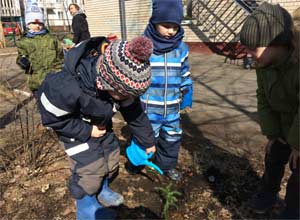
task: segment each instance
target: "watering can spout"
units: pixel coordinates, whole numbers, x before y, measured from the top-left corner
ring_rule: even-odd
[[[158,166],[151,162],[147,161],[145,165],[150,167],[154,169],[162,175],[163,175],[163,172]]]

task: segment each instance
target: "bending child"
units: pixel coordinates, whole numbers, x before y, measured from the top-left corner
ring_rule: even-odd
[[[117,206],[123,203],[123,196],[111,190],[108,185],[118,171],[119,155],[119,145],[112,128],[112,118],[116,111],[120,111],[130,128],[134,138],[140,145],[144,146],[147,153],[155,152],[153,131],[147,117],[143,111],[138,97],[147,89],[150,83],[150,68],[148,59],[152,52],[152,44],[150,40],[144,37],[138,37],[129,42],[116,40],[110,43],[103,54],[107,41],[104,37],[97,37],[85,41],[71,49],[66,56],[63,70],[56,74],[49,74],[46,78],[38,91],[39,100],[38,104],[42,119],[43,125],[50,127],[56,132],[65,149],[71,161],[72,175],[69,182],[69,188],[72,196],[76,199],[77,209],[77,219],[111,219],[115,216],[109,209],[103,208],[109,206]]]

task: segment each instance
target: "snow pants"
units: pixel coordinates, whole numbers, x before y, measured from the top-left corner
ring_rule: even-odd
[[[87,195],[92,195],[96,194],[100,190],[103,178],[106,177],[110,178],[116,174],[118,170],[119,162],[119,155],[120,153],[119,144],[113,132],[107,132],[103,137],[97,138],[90,138],[86,143],[82,143],[77,141],[72,140],[67,142],[65,140],[63,143],[65,150],[69,157],[71,165],[72,174],[69,180],[69,189],[72,196],[76,199],[80,199]]]

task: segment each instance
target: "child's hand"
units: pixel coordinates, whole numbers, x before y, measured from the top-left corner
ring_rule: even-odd
[[[180,110],[180,113],[183,114],[188,114],[192,112],[192,108],[188,107],[183,108],[185,109]]]
[[[93,126],[91,134],[91,137],[95,137],[96,138],[104,136],[106,133],[106,129],[104,128],[100,128],[94,125]]]
[[[297,165],[299,162],[299,156],[300,158],[299,150],[297,150],[294,148],[293,147],[290,157],[290,163],[293,169],[297,169]]]
[[[155,153],[156,151],[156,147],[154,146],[147,148],[146,151],[147,154],[152,153],[150,152]]]
[[[189,113],[192,107],[193,91],[193,86],[191,85],[189,86],[187,86],[182,89],[181,90],[182,97],[181,98],[182,100],[180,104],[180,110],[184,110],[180,112],[183,113]]]

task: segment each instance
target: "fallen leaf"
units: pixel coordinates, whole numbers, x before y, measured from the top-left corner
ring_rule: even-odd
[[[41,190],[44,194],[50,187],[50,184],[46,184],[42,186]]]

